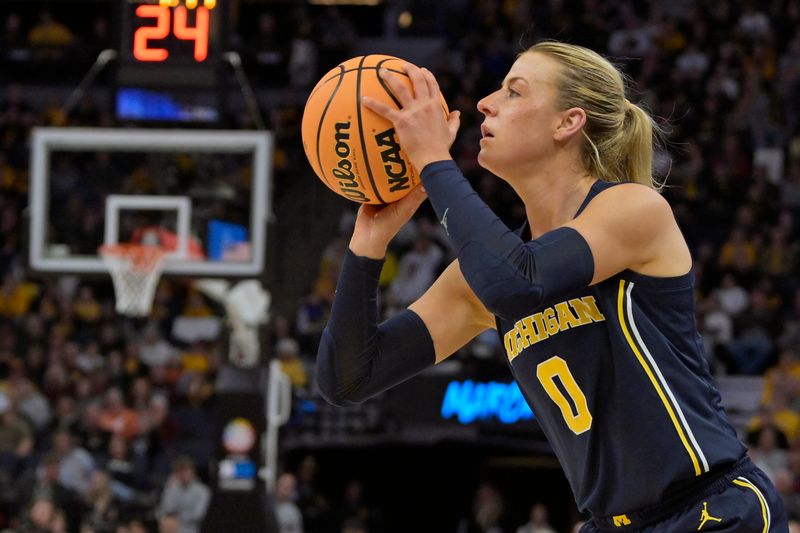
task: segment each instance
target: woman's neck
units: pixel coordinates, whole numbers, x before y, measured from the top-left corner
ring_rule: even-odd
[[[532,239],[563,225],[573,219],[596,179],[584,172],[576,172],[574,165],[564,166],[553,165],[527,176],[514,185],[515,190],[521,198],[525,206]]]

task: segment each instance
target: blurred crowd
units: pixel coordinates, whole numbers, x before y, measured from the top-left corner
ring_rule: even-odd
[[[614,58],[633,82],[629,97],[651,111],[667,128],[656,154],[655,168],[695,257],[698,325],[703,335],[709,367],[716,376],[749,376],[763,381],[763,397],[752,418],[740,430],[755,461],[769,474],[783,496],[791,519],[800,519],[800,127],[800,0],[643,2],[583,0],[452,0],[445,2],[386,2],[381,32],[388,36],[444,36],[444,49],[429,66],[437,76],[451,108],[462,111],[462,126],[452,154],[485,201],[513,228],[522,223],[525,212],[510,189],[475,163],[482,117],[475,107],[479,98],[495,89],[518,53],[540,38],[556,38],[591,47]],[[113,117],[88,99],[69,117],[59,116],[58,106],[30,102],[23,88],[10,86],[0,98],[0,526],[18,531],[79,531],[83,532],[196,531],[205,506],[186,506],[186,502],[208,501],[208,463],[215,445],[210,410],[224,347],[214,342],[185,343],[171,336],[174,319],[222,314],[183,280],[166,280],[159,286],[152,316],[139,321],[116,316],[109,283],[67,277],[44,279],[26,275],[23,212],[28,201],[29,131],[38,124],[113,126]],[[285,96],[267,110],[276,139],[275,185],[279,191],[298,173],[309,173],[298,136],[303,101],[320,75],[355,51],[360,27],[337,9],[277,8],[265,3],[249,28],[232,37],[258,87],[279,87]],[[326,424],[343,433],[380,429],[381,400],[320,420],[321,403],[314,387],[314,353],[329,311],[355,211],[347,208],[317,263],[299,266],[298,272],[310,270],[308,288],[292,312],[273,315],[270,327],[272,350],[291,379],[295,394],[294,416],[287,431],[318,430]],[[388,527],[358,482],[342,488],[342,505],[313,485],[314,456],[280,475],[273,497],[282,532],[380,533]],[[380,303],[383,317],[391,316],[421,295],[454,255],[430,208],[425,207],[391,244],[381,279]],[[37,22],[6,15],[1,61],[35,65],[79,42],[96,51],[110,45],[103,19],[82,29],[68,27],[44,10]],[[502,486],[475,486],[475,502],[466,502],[458,533],[550,532],[547,507],[531,501],[529,522],[513,521],[503,505]],[[448,371],[505,367],[500,339],[488,331],[451,358]],[[404,9],[423,11],[417,26],[396,24]]]

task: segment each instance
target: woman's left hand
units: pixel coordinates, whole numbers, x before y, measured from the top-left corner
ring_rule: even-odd
[[[393,123],[400,145],[418,172],[431,162],[451,159],[449,150],[455,139],[460,123],[460,112],[454,110],[448,114],[443,111],[441,91],[433,74],[426,69],[406,63],[404,69],[413,85],[411,89],[392,73],[382,68],[379,73],[401,105],[400,109],[395,109],[377,100],[366,96],[361,98],[365,106]]]

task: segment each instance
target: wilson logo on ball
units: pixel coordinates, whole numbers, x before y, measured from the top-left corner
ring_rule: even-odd
[[[351,154],[350,146],[348,142],[350,138],[349,130],[350,128],[350,122],[335,123],[335,149],[336,155],[340,158],[331,172],[338,179],[339,191],[344,197],[363,203],[369,202],[369,198],[359,189],[359,185],[355,178],[355,174],[352,171],[353,165],[349,158]]]
[[[352,58],[342,63],[323,76],[311,92],[304,109],[302,121],[302,139],[306,156],[314,172],[326,186],[341,196],[360,203],[383,204],[399,200],[420,183],[418,172],[408,160],[390,122],[362,105],[362,96],[368,96],[396,109],[400,104],[378,72],[382,68],[387,70],[411,87],[411,83],[403,69],[404,60],[384,55],[368,55]],[[448,114],[446,103],[442,100],[443,113]]]

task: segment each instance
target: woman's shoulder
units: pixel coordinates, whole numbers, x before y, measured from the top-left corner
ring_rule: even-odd
[[[597,196],[622,195],[629,197],[637,197],[657,199],[666,202],[661,193],[656,189],[650,186],[641,183],[633,182],[603,182],[596,185],[600,188]]]
[[[580,214],[567,225],[577,230],[589,244],[595,260],[595,283],[624,270],[629,270],[653,276],[672,276],[685,274],[691,268],[691,258],[687,247],[668,202],[656,191],[644,185],[632,183],[624,183],[604,190],[596,195]]]
[[[591,200],[579,216],[586,216],[593,217],[598,215],[623,222],[629,222],[633,217],[643,224],[650,222],[661,223],[673,218],[672,209],[666,199],[656,190],[646,185],[635,183],[619,183],[612,186],[605,186]]]

